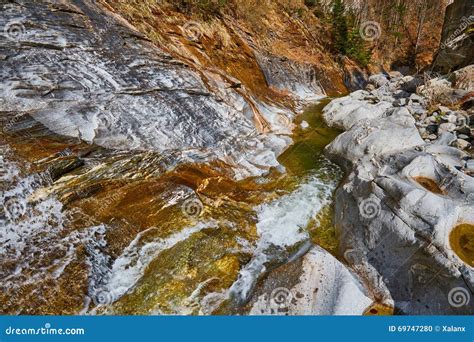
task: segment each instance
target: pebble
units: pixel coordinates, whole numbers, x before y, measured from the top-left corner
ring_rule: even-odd
[[[366,85],[365,89],[369,91],[371,91],[375,90],[375,86],[374,85],[369,83],[369,84]]]
[[[426,127],[426,131],[431,134],[433,134],[437,132],[439,126],[435,124],[431,124],[427,126]]]
[[[445,106],[440,106],[442,105],[438,106],[438,108],[441,112],[442,113],[447,113],[452,111],[447,107]]]
[[[460,149],[464,149],[468,148],[471,144],[467,141],[462,139],[457,139],[455,143],[456,147]]]
[[[399,107],[404,106],[408,104],[408,102],[406,98],[398,98],[400,99],[396,99],[393,103],[393,104],[395,107]]]
[[[473,135],[472,133],[472,129],[471,131],[470,127],[466,126],[463,126],[459,127],[455,130],[460,134],[468,135],[472,136]]]
[[[423,103],[424,102],[424,98],[414,93],[410,95],[410,99],[415,102]]]
[[[308,122],[307,122],[303,120],[300,125],[301,128],[303,129],[307,129],[309,126]]]
[[[398,71],[391,71],[388,73],[390,78],[392,79],[395,78],[401,78],[404,76]]]
[[[457,122],[458,118],[455,114],[451,114],[446,117],[446,118],[448,122],[456,124],[455,123]]]
[[[455,130],[456,129],[456,125],[452,123],[443,123],[439,125],[438,132],[451,132]]]

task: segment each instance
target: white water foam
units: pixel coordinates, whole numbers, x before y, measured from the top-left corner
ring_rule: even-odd
[[[77,248],[81,245],[88,245],[96,240],[103,241],[105,230],[104,226],[93,227],[87,227],[71,231],[66,230],[68,219],[63,212],[63,206],[53,195],[40,199],[35,199],[33,195],[38,190],[51,184],[51,180],[48,174],[34,174],[24,177],[20,177],[19,166],[2,157],[2,167],[8,170],[2,179],[1,188],[6,189],[0,193],[0,203],[3,213],[0,219],[0,259],[2,267],[2,273],[0,273],[0,288],[6,291],[10,289],[13,293],[24,285],[35,284],[51,279],[58,279],[69,264],[76,259]]]
[[[330,203],[332,194],[336,186],[335,182],[321,180],[317,175],[312,175],[293,192],[268,203],[258,206],[256,210],[258,216],[257,229],[259,240],[252,259],[240,272],[238,280],[233,284],[230,290],[232,296],[240,303],[245,302],[249,297],[259,277],[267,271],[267,262],[276,261],[292,246],[302,243],[301,252],[305,251],[311,244],[303,242],[309,242],[309,235],[306,229],[311,220],[315,218],[322,208]],[[293,257],[299,256],[297,252]]]
[[[203,222],[186,228],[165,238],[155,238],[148,242],[149,236],[155,231],[159,231],[159,228],[153,227],[142,232],[138,235],[115,261],[112,266],[108,279],[103,287],[97,289],[90,295],[94,296],[98,293],[107,293],[110,300],[105,304],[110,304],[117,300],[135,286],[136,283],[141,279],[145,272],[147,266],[163,251],[171,248],[177,244],[188,239],[192,235],[204,229],[217,227],[216,221]]]

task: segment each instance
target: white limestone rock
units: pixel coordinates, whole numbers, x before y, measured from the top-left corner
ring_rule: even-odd
[[[373,86],[379,87],[383,86],[389,82],[389,81],[386,75],[382,74],[373,74],[375,75],[371,75],[368,80],[369,83],[375,85]]]
[[[279,287],[274,289],[270,294],[264,294],[258,297],[250,312],[251,315],[283,315],[361,315],[374,302],[355,275],[344,265],[322,248],[313,246],[310,251],[303,257],[302,266],[302,272],[297,283],[290,288]]]
[[[361,120],[380,118],[388,108],[393,107],[390,102],[383,101],[373,104],[364,101],[364,97],[369,97],[370,93],[363,91],[357,91],[348,96],[334,100],[327,106],[323,109],[323,116],[325,120],[329,125],[337,128],[346,130],[352,127],[353,125]]]
[[[348,262],[366,282],[375,296],[385,303],[394,301],[396,309],[407,314],[473,314],[474,306],[468,304],[460,306],[452,305],[451,290],[459,287],[471,294],[474,287],[474,268],[463,261],[453,252],[449,242],[449,235],[453,228],[462,223],[474,224],[474,179],[462,171],[467,155],[458,149],[445,145],[453,134],[445,134],[434,144],[425,144],[418,133],[413,119],[406,108],[390,109],[375,117],[370,113],[360,113],[352,114],[337,106],[338,101],[329,105],[331,115],[324,116],[330,125],[340,127],[337,121],[332,119],[344,113],[346,122],[351,122],[356,116],[359,122],[345,126],[347,131],[334,140],[326,149],[327,156],[345,169],[346,176],[336,192],[335,209],[335,224],[341,238],[340,247]]]

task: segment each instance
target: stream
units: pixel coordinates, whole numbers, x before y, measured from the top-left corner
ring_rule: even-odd
[[[296,118],[292,138],[294,143],[278,158],[285,170],[272,169],[268,175],[236,181],[227,176],[225,163],[185,163],[172,156],[150,151],[113,151],[79,141],[41,132],[33,123],[22,132],[1,133],[0,187],[2,203],[0,241],[0,312],[10,314],[213,314],[248,313],[249,308],[229,300],[229,290],[251,297],[254,286],[265,273],[282,265],[308,241],[321,246],[336,256],[337,241],[332,223],[332,195],[342,175],[340,170],[323,156],[323,148],[340,133],[323,125],[321,110],[330,100],[325,98],[318,104],[310,106]]]

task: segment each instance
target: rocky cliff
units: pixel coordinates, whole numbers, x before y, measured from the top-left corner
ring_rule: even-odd
[[[470,0],[465,1],[461,0],[456,0],[447,7],[441,38],[441,42],[440,47],[435,57],[433,64],[434,69],[443,73],[447,73],[474,63],[474,17],[473,15],[474,1]]]

